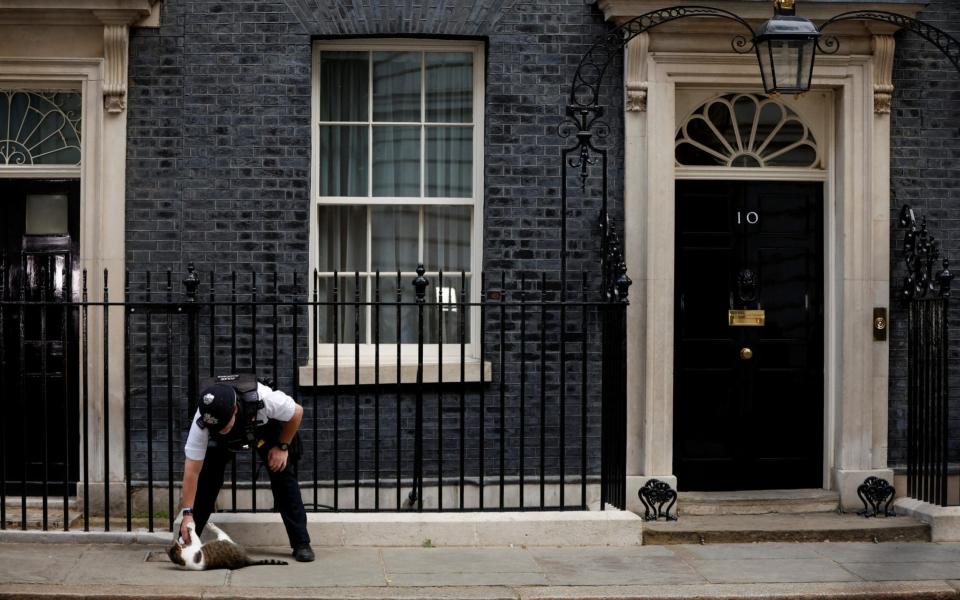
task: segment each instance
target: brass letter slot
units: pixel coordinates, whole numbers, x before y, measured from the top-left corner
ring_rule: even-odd
[[[741,327],[748,326],[764,326],[765,322],[765,310],[728,310],[728,320],[729,326],[737,326]]]

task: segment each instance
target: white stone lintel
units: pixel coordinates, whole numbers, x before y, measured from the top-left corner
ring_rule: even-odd
[[[159,0],[4,0],[0,5],[0,24],[31,25],[86,25],[121,22],[125,24],[132,24],[148,20],[159,11]]]
[[[925,1],[904,2],[887,0],[859,1],[852,7],[850,2],[840,4],[832,0],[802,0],[802,16],[817,21],[822,21],[847,10],[877,10],[893,12],[914,18],[926,5]],[[609,22],[621,23],[634,17],[654,11],[675,6],[680,3],[668,0],[598,0],[597,5]],[[731,12],[748,21],[755,22],[765,21],[773,16],[772,2],[759,2],[755,0],[728,0],[717,7]],[[869,27],[880,29],[891,26],[877,22]],[[683,27],[695,19],[685,19],[678,27]],[[731,21],[732,26],[736,25]]]

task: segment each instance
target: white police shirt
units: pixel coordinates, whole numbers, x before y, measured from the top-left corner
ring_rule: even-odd
[[[284,392],[272,389],[258,382],[257,392],[264,405],[262,409],[258,410],[256,418],[258,425],[263,425],[270,419],[286,422],[294,416],[296,404],[292,398]],[[200,414],[199,409],[192,420],[191,425],[184,448],[186,458],[193,460],[204,460],[209,440],[210,433],[209,429],[202,429],[196,424]],[[239,426],[236,421],[234,427]]]

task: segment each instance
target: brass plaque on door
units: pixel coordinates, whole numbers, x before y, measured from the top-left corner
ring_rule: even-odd
[[[743,327],[756,326],[764,326],[765,322],[765,311],[761,309],[755,310],[728,310],[728,320],[729,326],[739,326]]]

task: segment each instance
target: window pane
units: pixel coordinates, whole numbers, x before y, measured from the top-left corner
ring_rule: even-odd
[[[427,127],[425,182],[426,186],[425,195],[429,197],[470,197],[472,193],[472,129],[467,127]]]
[[[437,275],[429,276],[431,285],[428,289],[425,311],[424,324],[424,342],[429,343],[439,343],[442,338],[444,344],[458,344],[461,340],[460,324],[461,316],[463,321],[463,341],[468,344],[470,340],[470,309],[468,305],[461,313],[460,303],[462,286],[460,274],[450,275],[445,273],[442,283]],[[470,303],[470,276],[466,277],[466,304]],[[459,350],[445,352],[444,358],[459,357]],[[440,328],[441,320],[443,328],[441,333]]]
[[[367,121],[368,99],[369,58],[367,52],[346,52],[329,51],[321,53],[320,64],[320,121]]]
[[[319,195],[324,196],[367,196],[368,130],[367,126],[319,126],[319,147],[320,158],[319,163]]]
[[[366,229],[367,209],[363,206],[318,206],[318,227],[319,251],[318,270],[322,272],[343,271],[366,271]]]
[[[334,293],[334,277],[321,277],[318,287],[318,299],[320,303],[330,303],[318,306],[318,339],[325,343],[353,343],[358,339],[355,334],[358,324],[360,332],[359,341],[366,344],[367,325],[366,308],[363,304],[357,305],[357,288],[355,274],[337,277],[337,289]],[[359,303],[366,302],[367,281],[361,275]]]
[[[382,275],[380,283],[380,297],[382,304],[377,313],[372,313],[371,318],[379,321],[379,340],[381,344],[396,343],[399,319],[400,343],[418,343],[418,318],[417,307],[413,305],[415,301],[415,290],[412,284],[413,279],[408,276],[402,276],[398,281],[396,276],[388,276]],[[400,302],[406,305],[398,305],[397,289],[401,290],[401,297]],[[391,355],[383,353],[380,356],[395,359],[395,354]]]
[[[79,165],[81,160],[80,143],[80,130],[82,109],[81,94],[73,92],[42,92],[9,91],[0,93],[0,139],[5,140],[0,151],[0,164],[11,165],[29,165],[50,164]]]
[[[68,200],[66,195],[28,195],[26,199],[26,210],[25,235],[47,235],[68,234]]]
[[[372,229],[371,252],[371,262],[372,270],[379,270],[386,273],[400,271],[415,271],[418,261],[419,206],[376,206],[371,208]]]
[[[401,196],[412,197],[420,197],[420,127],[398,126],[373,127],[373,195],[379,197]]]
[[[421,52],[374,52],[373,57],[373,103],[374,121],[403,122],[419,122],[421,118]]]
[[[424,252],[425,266],[428,271],[444,271],[449,273],[470,270],[471,206],[426,206],[424,210]]]
[[[473,121],[473,98],[472,94],[473,72],[472,66],[473,58],[470,53],[439,53],[427,52],[426,57],[426,121],[432,122],[467,123]]]

